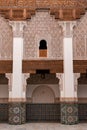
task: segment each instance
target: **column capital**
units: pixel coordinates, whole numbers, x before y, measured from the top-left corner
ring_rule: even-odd
[[[26,92],[27,84],[27,80],[30,76],[30,73],[24,73],[22,74],[23,76],[23,90],[22,95],[25,100],[26,100]]]
[[[68,37],[66,38],[72,37],[73,33],[73,28],[76,24],[76,21],[62,21],[64,22],[59,22],[59,24],[63,29],[63,33],[64,37]]]
[[[9,91],[12,91],[12,74],[11,73],[7,73],[5,74],[9,81],[8,83],[9,87]]]
[[[80,73],[74,73],[74,84],[75,90],[77,93],[78,82],[78,78],[80,78]]]
[[[27,81],[26,80],[30,77],[30,73],[24,73],[23,76],[23,91],[26,91]]]
[[[60,91],[63,91],[63,82],[64,74],[62,73],[56,73],[56,78],[60,79],[59,80],[59,85]]]
[[[74,73],[74,76],[76,80],[80,77],[80,73]]]
[[[13,36],[16,37],[23,37],[23,32],[24,26],[27,26],[27,22],[23,21],[9,21],[9,25],[12,27],[13,31]]]

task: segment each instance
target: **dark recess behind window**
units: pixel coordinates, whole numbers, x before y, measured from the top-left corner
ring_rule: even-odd
[[[50,70],[36,70],[36,74],[50,74]]]

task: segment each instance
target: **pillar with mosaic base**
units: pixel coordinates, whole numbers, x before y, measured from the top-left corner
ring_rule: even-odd
[[[73,125],[78,123],[78,106],[77,102],[73,101],[73,102],[68,101],[66,102],[61,102],[61,122],[62,124]]]
[[[24,102],[10,102],[9,105],[9,124],[17,125],[24,124],[26,121],[26,106]]]
[[[61,93],[60,93],[61,109],[61,123],[64,124],[70,125],[73,124],[77,124],[78,122],[78,105],[77,98],[75,94],[74,83],[73,65],[73,45],[71,44],[73,44],[72,40],[73,42],[72,38],[73,40],[73,27],[75,26],[76,22],[72,22],[68,21],[69,22],[60,22],[60,24],[63,28],[64,33],[63,46],[64,50],[63,53],[64,57],[63,55],[64,59],[64,75],[62,80],[63,84],[62,83],[63,87],[62,87],[63,89]]]
[[[25,123],[26,121],[26,105],[25,101],[26,101],[25,93],[23,91],[23,85],[24,75],[22,73],[22,67],[23,51],[23,29],[26,24],[26,22],[20,21],[10,21],[10,23],[8,23],[12,26],[13,32],[13,69],[12,84],[12,89],[11,94],[9,98],[9,124],[16,124],[16,125]]]

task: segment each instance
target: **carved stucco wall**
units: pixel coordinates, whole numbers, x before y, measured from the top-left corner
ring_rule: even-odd
[[[40,40],[45,39],[47,42],[48,49],[47,54],[47,58],[58,59],[62,59],[63,55],[63,39],[62,30],[58,23],[58,20],[55,20],[54,16],[51,16],[49,12],[50,11],[37,11],[35,15],[28,21],[28,25],[27,26],[24,30],[24,59],[28,59],[39,58],[39,44]]]
[[[49,12],[50,11],[37,11],[35,15],[28,21],[28,23],[27,27],[24,28],[24,59],[34,59],[39,58],[39,44],[40,40],[44,39],[47,40],[47,44],[48,48],[47,58],[52,59],[63,59],[63,35],[62,30],[58,23],[58,20],[55,20],[54,16],[51,16]],[[74,28],[73,37],[73,48],[74,60],[87,60],[87,12],[77,23],[76,27]],[[7,20],[0,16],[0,60],[5,60],[12,59],[13,43],[12,42],[13,38],[12,37],[12,29]]]
[[[27,26],[24,30],[24,59],[28,59],[39,58],[39,44],[40,40],[45,39],[47,41],[48,49],[47,58],[52,59],[63,59],[63,35],[61,27],[59,25],[58,20],[55,20],[54,16],[51,16],[48,11],[37,11],[35,15],[35,16],[32,17],[31,20],[28,21],[28,25]],[[74,28],[73,35],[73,52],[74,60],[87,60],[87,12],[77,23],[76,27]]]
[[[10,26],[9,27],[9,22],[2,17],[0,15],[0,60],[3,60],[1,59],[5,60],[12,59],[12,49],[13,51],[12,46],[12,30]]]
[[[74,60],[87,60],[87,12],[77,23],[76,27],[74,28],[73,41],[73,46],[74,50],[73,48],[74,56]]]

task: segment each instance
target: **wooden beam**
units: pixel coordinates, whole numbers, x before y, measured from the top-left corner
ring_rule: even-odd
[[[23,73],[30,73],[32,70],[34,72],[39,69],[49,69],[51,73],[52,72],[53,74],[53,72],[56,73],[63,73],[63,61],[61,60],[34,60],[26,61],[28,60],[23,60]]]
[[[86,73],[87,69],[87,60],[74,60],[73,63],[74,68],[72,69],[74,69],[74,73]]]
[[[12,73],[12,64],[13,64],[11,60],[0,60],[0,73]]]
[[[63,73],[63,60],[23,60],[22,64],[23,68],[22,71],[24,73],[35,73],[37,69],[49,69],[51,73]],[[76,73],[86,73],[87,71],[87,60],[74,60],[73,63],[73,72]],[[12,73],[12,69],[13,61],[11,60],[0,60],[0,73]]]

